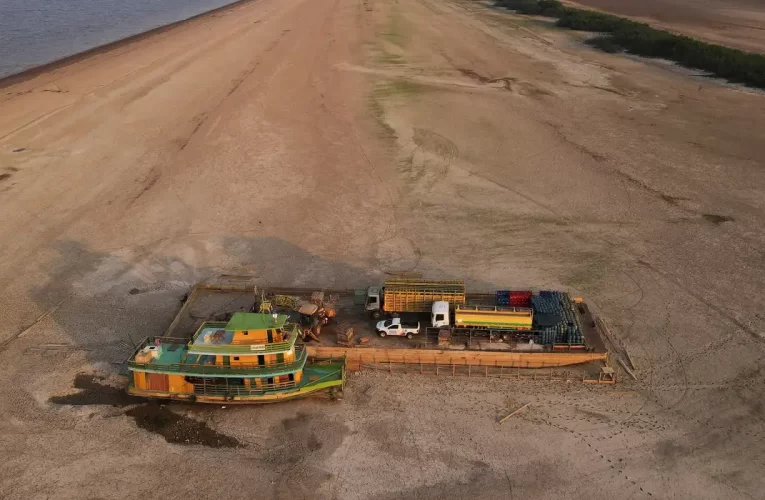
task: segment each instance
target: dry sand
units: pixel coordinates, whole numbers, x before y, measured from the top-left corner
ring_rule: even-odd
[[[765,489],[762,452],[765,434],[762,291],[765,287],[765,119],[763,94],[691,75],[664,63],[594,52],[577,35],[464,0],[264,0],[241,4],[0,89],[0,305],[0,408],[1,490],[7,498],[231,497],[236,498],[759,498]],[[394,270],[414,270],[430,277],[465,277],[477,291],[509,287],[564,288],[588,298],[637,361],[639,380],[610,387],[353,373],[343,402],[307,400],[265,407],[150,407],[123,394],[117,365],[131,351],[130,340],[165,331],[190,284],[220,275],[255,275],[260,284],[362,288]],[[528,401],[532,406],[500,427],[494,420],[507,408]]]

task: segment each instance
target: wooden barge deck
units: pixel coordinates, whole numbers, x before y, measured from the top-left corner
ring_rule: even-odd
[[[542,369],[594,363],[598,367],[608,364],[608,354],[591,312],[585,304],[580,304],[579,310],[586,348],[545,350],[525,351],[494,350],[483,341],[478,349],[468,348],[443,349],[428,346],[428,340],[420,338],[409,341],[399,338],[378,339],[374,332],[372,321],[367,318],[361,306],[353,305],[354,290],[325,290],[326,294],[339,295],[345,302],[339,309],[340,322],[347,324],[351,323],[358,333],[357,337],[369,337],[372,345],[348,347],[334,345],[334,334],[326,330],[321,335],[321,344],[307,343],[308,357],[313,360],[324,360],[345,358],[347,367],[352,370],[358,370],[366,367],[405,366],[415,370],[419,367],[427,367],[432,372],[434,367],[453,372],[500,373],[509,373],[508,369]],[[254,287],[248,284],[234,285],[199,284],[194,286],[186,301],[166,332],[165,337],[190,337],[202,321],[213,319],[217,315],[248,309],[254,301]],[[271,287],[268,292],[308,297],[316,289],[287,288]],[[493,300],[493,294],[467,294],[470,301],[484,301]]]
[[[599,353],[582,351],[560,352],[512,352],[469,350],[398,348],[322,346],[307,345],[308,359],[335,359],[345,357],[348,369],[358,370],[367,365],[383,365],[392,363],[416,366],[421,365],[437,365],[445,367],[458,366],[515,368],[552,368],[607,360],[607,352]]]

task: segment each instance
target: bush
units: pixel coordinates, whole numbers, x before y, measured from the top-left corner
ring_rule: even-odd
[[[635,30],[649,26],[615,16],[598,12],[576,9],[566,9],[559,18],[556,24],[561,27],[564,27],[575,30],[609,33],[624,29],[633,29]]]
[[[530,15],[539,15],[541,12],[541,8],[537,0],[500,0],[498,4],[508,9],[513,10],[521,14]]]
[[[765,89],[765,56],[757,54],[747,53],[736,49],[715,45],[651,28],[638,30],[618,30],[609,35],[613,43],[634,54],[643,56],[668,59],[686,67],[703,70],[711,74],[728,80]]]
[[[606,35],[601,35],[594,38],[587,40],[585,43],[605,52],[611,53],[615,53],[623,51],[622,47],[615,43],[613,37]]]
[[[567,10],[562,3],[556,0],[539,0],[538,4],[541,10],[541,15],[551,17],[560,17]]]
[[[496,4],[524,15],[540,15],[552,17],[557,17],[566,9],[558,0],[499,0]]]

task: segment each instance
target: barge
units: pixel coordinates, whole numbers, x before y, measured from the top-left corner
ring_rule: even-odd
[[[602,365],[608,363],[608,353],[595,322],[595,316],[584,301],[572,301],[573,309],[566,308],[573,315],[580,330],[575,337],[558,326],[541,330],[518,331],[517,334],[538,337],[542,333],[547,333],[546,343],[515,339],[494,341],[474,329],[467,329],[468,335],[453,335],[449,345],[439,345],[438,332],[430,328],[410,340],[405,337],[378,337],[375,333],[375,324],[365,306],[368,290],[334,289],[323,292],[336,298],[337,319],[323,328],[318,340],[305,343],[309,360],[330,361],[345,358],[346,368],[356,370],[360,365],[379,364],[419,364],[470,366],[488,366],[527,369],[579,366],[590,376],[597,373]],[[248,282],[237,283],[234,279],[213,283],[205,283],[194,286],[182,308],[165,333],[165,337],[191,337],[197,330],[201,319],[226,319],[238,311],[251,310],[263,291]],[[271,287],[265,291],[270,295],[282,295],[292,297],[297,301],[310,302],[317,289]],[[495,293],[467,293],[465,302],[493,307],[498,302]],[[352,327],[356,338],[352,346],[336,341],[336,335]],[[526,306],[534,295],[528,292],[525,297],[513,298],[511,304],[500,304],[497,308]],[[289,307],[279,307],[280,312],[290,315],[290,321],[300,323],[299,313],[288,311]],[[430,321],[430,313],[420,311],[421,321]],[[547,313],[538,307],[540,313]]]

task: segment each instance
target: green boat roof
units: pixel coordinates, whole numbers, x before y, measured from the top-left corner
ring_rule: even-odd
[[[288,319],[288,315],[276,315],[275,319],[273,314],[255,313],[235,312],[226,326],[226,331],[248,331],[272,329],[282,328]]]

